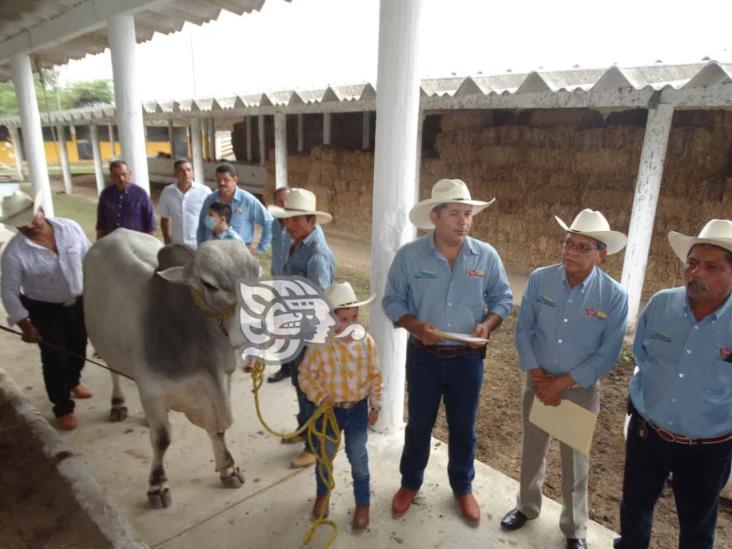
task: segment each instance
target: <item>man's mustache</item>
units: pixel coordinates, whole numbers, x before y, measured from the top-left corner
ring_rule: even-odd
[[[698,279],[692,278],[686,284],[687,288],[692,288],[704,290],[708,290],[709,289],[707,285]]]

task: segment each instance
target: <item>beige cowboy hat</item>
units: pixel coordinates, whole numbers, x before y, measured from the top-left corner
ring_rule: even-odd
[[[605,244],[607,255],[611,255],[620,251],[625,247],[627,240],[626,235],[620,232],[611,230],[608,221],[601,212],[587,208],[581,211],[574,219],[571,226],[567,226],[565,222],[557,216],[554,217],[564,231],[587,236]]]
[[[423,200],[415,205],[411,210],[409,214],[409,218],[412,223],[419,228],[424,229],[432,229],[434,225],[430,218],[430,214],[433,209],[440,204],[453,203],[469,204],[473,206],[473,214],[475,215],[492,204],[495,200],[495,198],[487,202],[472,199],[467,185],[461,179],[441,179],[432,186],[431,198]]]
[[[678,232],[672,231],[668,233],[669,242],[673,250],[682,261],[686,262],[689,251],[695,244],[711,244],[732,252],[732,221],[725,219],[713,219],[708,221],[697,237],[684,235]]]
[[[344,282],[342,283],[335,283],[328,288],[325,293],[325,298],[330,307],[333,311],[340,308],[348,308],[364,306],[372,302],[375,298],[377,294],[372,294],[365,300],[359,301],[350,283]]]
[[[330,222],[332,218],[331,214],[316,210],[316,197],[314,193],[306,189],[298,188],[291,188],[286,198],[284,208],[279,206],[271,205],[267,208],[274,217],[281,219],[294,217],[300,215],[315,215],[318,223],[323,224]]]
[[[41,190],[37,193],[34,200],[27,194],[21,191],[17,190],[11,194],[3,197],[2,202],[0,202],[0,222],[11,227],[22,227],[31,223],[42,204],[42,195]]]

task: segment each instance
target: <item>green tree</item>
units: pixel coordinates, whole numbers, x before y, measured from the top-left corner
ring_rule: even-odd
[[[100,103],[111,103],[113,99],[113,93],[110,80],[97,80],[77,82],[63,88],[57,87],[57,74],[51,70],[44,69],[42,80],[36,74],[36,94],[39,105],[41,111],[54,111],[59,108],[64,109],[75,108]],[[1,82],[0,87],[0,114],[14,114],[18,112],[18,108],[14,86],[12,82]]]

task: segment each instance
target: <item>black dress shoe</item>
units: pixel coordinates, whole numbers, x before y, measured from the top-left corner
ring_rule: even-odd
[[[289,379],[291,376],[289,367],[282,366],[278,371],[268,377],[267,380],[268,382],[273,383],[278,382],[285,379]]]
[[[566,549],[587,549],[588,547],[587,543],[585,538],[567,538]]]
[[[529,520],[527,516],[517,509],[514,509],[505,515],[501,522],[501,527],[507,530],[511,531],[520,529]]]

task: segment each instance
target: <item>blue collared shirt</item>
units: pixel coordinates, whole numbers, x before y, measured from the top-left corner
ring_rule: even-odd
[[[272,236],[271,230],[272,216],[258,199],[243,189],[237,187],[231,203],[232,215],[230,226],[239,234],[244,242],[248,244],[252,243],[254,238],[254,224],[258,224],[263,229],[257,247],[260,252],[266,251],[270,244]],[[197,234],[198,244],[211,239],[212,230],[205,226],[205,219],[212,204],[219,201],[219,191],[217,190],[208,195],[203,203],[199,218]]]
[[[570,287],[563,265],[557,264],[535,270],[530,276],[523,296],[515,333],[515,339],[518,350],[520,367],[525,371],[539,367],[553,375],[570,374],[581,387],[588,388],[611,369],[615,364],[621,349],[626,327],[628,309],[627,292],[614,280],[600,269],[594,268],[585,280],[574,287]]]
[[[284,275],[283,269],[288,257],[290,248],[292,245],[292,239],[282,223],[283,222],[275,217],[272,222],[271,257],[272,255],[271,270],[272,276]],[[316,224],[314,230],[318,232],[324,237],[322,229],[320,225]]]
[[[638,369],[630,382],[630,395],[635,408],[644,418],[673,433],[692,438],[709,438],[732,432],[732,296],[715,312],[698,321],[689,307],[685,286],[661,291],[652,297],[639,317],[633,349]]]
[[[467,334],[472,334],[477,324],[483,321],[488,313],[494,313],[503,318],[511,314],[512,308],[512,296],[506,273],[497,251],[488,244],[467,236],[452,269],[447,261],[434,245],[434,230],[428,234],[402,246],[397,252],[389,270],[382,306],[387,317],[395,323],[404,315],[412,315],[422,322],[431,323],[441,330]]]
[[[227,229],[219,233],[212,233],[211,239],[216,240],[235,240],[240,242],[244,244],[244,242],[239,234],[235,231],[234,231],[232,227],[227,227]]]
[[[301,276],[309,280],[316,285],[319,290],[323,291],[332,285],[335,275],[335,262],[333,254],[327,244],[322,230],[317,230],[317,224],[315,229],[306,237],[292,254],[288,248],[288,256],[283,268],[283,274],[290,276]]]

